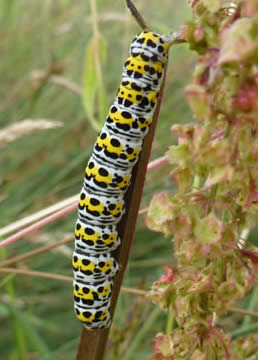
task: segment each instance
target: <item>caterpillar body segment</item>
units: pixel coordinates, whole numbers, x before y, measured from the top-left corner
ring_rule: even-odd
[[[111,323],[110,309],[113,280],[119,270],[119,266],[113,255],[113,251],[120,245],[118,226],[125,211],[124,196],[130,185],[133,168],[138,161],[144,139],[151,125],[153,116],[159,100],[161,86],[167,61],[171,37],[157,34],[146,30],[137,35],[132,41],[129,55],[125,62],[123,67],[121,84],[114,102],[109,109],[106,121],[102,130],[98,136],[91,156],[85,170],[84,181],[79,200],[78,213],[78,218],[75,228],[75,248],[73,256],[74,286],[74,308],[76,316],[87,330],[101,329],[109,327]]]
[[[75,249],[83,253],[94,254],[107,253],[115,250],[120,244],[120,238],[115,224],[108,226],[99,226],[95,225],[87,224],[86,225],[84,221],[80,221],[80,216],[77,220],[75,228]]]
[[[94,308],[99,307],[104,303],[108,302],[111,297],[113,285],[113,281],[110,277],[105,280],[100,282],[96,282],[91,284],[86,284],[79,280],[74,279],[73,285],[74,297],[74,301],[77,306],[82,306],[90,308]]]
[[[108,278],[113,278],[119,269],[119,265],[114,258],[110,253],[102,254],[93,254],[81,253],[76,249],[73,254],[73,258],[72,262],[74,275],[74,279],[78,281],[84,282],[87,284],[92,284],[96,282],[104,281]]]
[[[92,330],[108,328],[111,324],[110,307],[110,301],[106,302],[108,303],[104,303],[99,307],[93,308],[89,308],[85,306],[77,305],[79,304],[74,303],[74,309],[76,317],[81,321],[85,328],[89,329],[87,330]]]
[[[168,52],[170,45],[166,40],[166,36],[153,32],[147,31],[143,31],[134,38],[131,44],[130,51],[130,55],[134,57],[141,53],[145,58],[154,63],[160,62],[164,65],[167,61],[168,57]]]
[[[117,106],[113,105],[110,109],[108,118],[105,125],[107,129],[118,136],[123,137],[128,137],[128,133],[130,133],[133,140],[136,142],[139,141],[140,143],[147,133],[152,120],[152,118],[148,116],[135,115],[130,112],[123,110],[122,112]]]
[[[105,124],[95,144],[94,149],[94,159],[98,158],[100,163],[108,164],[110,166],[117,168],[125,169],[129,169],[133,167],[136,163],[138,159],[141,149],[142,145],[142,141],[134,141],[128,136],[124,138],[118,136],[108,129]]]
[[[112,167],[105,164],[100,164],[92,157],[89,162],[85,170],[84,186],[85,190],[92,193],[101,195],[106,194],[107,196],[118,195],[126,191],[130,184],[131,175],[131,171],[128,171],[128,169],[117,169]]]
[[[114,196],[107,196],[105,195],[99,196],[85,190],[84,186],[81,191],[79,202],[79,208],[80,216],[82,221],[86,221],[91,224],[102,225],[110,225],[115,224],[119,222],[125,210],[124,205],[123,194],[118,195]]]

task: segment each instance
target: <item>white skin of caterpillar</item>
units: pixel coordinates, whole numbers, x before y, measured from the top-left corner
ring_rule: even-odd
[[[86,168],[86,172],[79,202],[79,215],[75,231],[76,235],[74,257],[73,263],[75,282],[78,289],[81,283],[89,288],[92,294],[99,292],[97,286],[113,279],[119,267],[111,252],[119,246],[120,240],[117,230],[117,226],[125,212],[124,195],[130,183],[132,170],[139,157],[143,140],[149,129],[159,98],[160,89],[164,74],[164,68],[167,61],[169,44],[164,41],[165,37],[145,30],[134,38],[131,44],[129,57],[125,61],[122,74],[122,80],[114,104],[110,107],[106,122],[95,143],[93,153]],[[108,301],[99,297],[92,306],[79,299],[78,292],[74,290],[75,300],[74,304],[76,316],[88,330],[109,327],[111,322],[110,311],[111,298],[108,294]],[[107,241],[103,241],[102,234]],[[103,254],[104,258],[97,257]],[[93,284],[98,280],[98,285]]]

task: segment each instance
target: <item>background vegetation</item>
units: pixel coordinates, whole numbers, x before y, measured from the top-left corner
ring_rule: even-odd
[[[81,186],[84,168],[97,134],[85,111],[79,90],[83,82],[85,59],[93,33],[89,0],[47,0],[0,0],[1,33],[0,38],[0,50],[1,54],[0,73],[1,78],[0,123],[2,128],[26,119],[45,119],[62,122],[62,127],[40,131],[23,137],[1,149],[0,166],[0,223],[1,227],[79,192]],[[56,360],[74,359],[82,328],[73,315],[71,285],[65,282],[25,276],[1,276],[0,333],[1,337],[0,348],[1,359]],[[165,327],[165,316],[143,298],[121,293],[117,307],[110,342],[110,359],[134,358],[136,352],[139,359],[147,359],[152,351],[152,340],[155,334]],[[127,11],[123,0],[97,0],[99,30],[107,52],[102,71],[103,77],[100,91],[104,94],[108,105],[112,103],[120,81],[122,65],[127,55],[130,41],[139,30],[134,20]],[[194,54],[183,44],[171,51],[164,98],[152,153],[152,159],[162,156],[176,139],[170,132],[171,124],[191,121],[191,112],[184,97],[184,86],[190,82],[194,61]],[[123,286],[146,289],[163,273],[163,265],[174,262],[171,256],[171,244],[158,233],[153,233],[146,229],[140,217]],[[187,1],[165,0],[154,1],[136,0],[136,4],[154,30],[164,33],[175,30],[190,17],[190,10],[187,6]],[[76,216],[74,212],[19,241],[0,253],[2,259],[60,240],[67,234],[72,234]],[[16,267],[72,276],[71,255],[73,245],[65,246],[17,265]],[[148,174],[141,207],[146,207],[154,191],[167,189],[173,193],[174,184],[169,174],[169,165]],[[224,327],[230,329],[241,325],[241,316],[235,315],[223,320]]]

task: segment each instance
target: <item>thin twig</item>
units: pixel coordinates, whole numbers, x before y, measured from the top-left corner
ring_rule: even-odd
[[[9,266],[21,261],[27,260],[32,257],[35,256],[42,254],[60,246],[71,242],[74,241],[74,234],[67,236],[63,239],[59,241],[52,244],[47,245],[33,250],[25,253],[26,254],[19,255],[12,257],[5,261],[1,263],[0,264],[1,267],[4,267]]]
[[[0,229],[0,236],[4,236],[35,222],[36,221],[45,217],[57,211],[62,209],[67,206],[75,203],[79,198],[79,194],[76,194],[55,204],[50,206],[24,218],[8,225]],[[2,242],[1,244],[0,242],[0,248],[1,246]]]
[[[0,248],[8,245],[14,242],[20,238],[26,235],[35,230],[40,228],[49,223],[63,216],[77,208],[77,201],[79,197],[79,193],[73,196],[44,209],[34,214],[24,218],[1,229],[0,230],[0,236],[3,236],[7,234],[17,230],[39,219],[41,219],[45,216],[53,213],[53,214],[34,224],[7,238],[0,242]],[[147,172],[154,170],[168,162],[168,157],[164,156],[149,163],[147,168]],[[146,212],[146,209],[142,209],[139,213],[140,215]],[[66,208],[65,206],[69,204]],[[56,211],[60,209],[63,210]]]
[[[73,277],[56,274],[54,274],[43,272],[29,270],[25,269],[7,268],[1,266],[0,268],[0,272],[7,273],[11,273],[17,275],[24,275],[28,276],[39,277],[48,278],[54,280],[58,280],[62,281],[71,282],[73,281]],[[143,290],[124,287],[122,289],[123,292],[135,295],[141,296],[145,296],[148,292]]]
[[[143,30],[147,30],[148,28],[148,27],[145,22],[145,21],[142,16],[136,8],[134,4],[133,4],[131,0],[126,0],[127,6],[131,13],[133,17],[134,17],[136,21]]]
[[[148,207],[146,207],[141,209],[140,209],[138,213],[138,215],[142,215],[146,213],[147,213],[148,209]]]
[[[59,218],[60,218],[69,213],[76,208],[77,208],[77,203],[75,203],[71,205],[47,217],[41,220],[34,224],[33,224],[18,232],[4,240],[0,242],[0,248],[8,245],[14,242],[20,238],[25,236],[26,235],[27,235],[33,231],[37,230],[45,225],[50,223]]]
[[[148,291],[138,289],[134,289],[125,287],[121,287],[121,291],[123,291],[123,292],[139,296],[146,296],[148,293]]]
[[[160,167],[161,166],[166,164],[170,161],[169,160],[167,155],[164,156],[159,158],[155,160],[154,160],[148,164],[147,168],[147,172],[148,172]]]
[[[256,312],[254,312],[238,308],[232,307],[230,308],[229,309],[230,312],[237,313],[243,315],[247,315],[258,319],[258,313]]]
[[[56,274],[54,274],[43,272],[22,269],[8,268],[0,267],[0,272],[7,273],[11,273],[17,275],[24,275],[37,277],[48,278],[54,280],[58,280],[62,281],[71,282],[73,281],[73,277]],[[148,293],[148,291],[143,290],[124,287],[121,287],[121,291],[130,294],[140,296],[146,296]],[[243,309],[232,307],[228,309],[231,312],[250,316],[258,319],[258,313],[256,312],[248,311]],[[146,300],[150,300],[147,297]]]
[[[71,277],[62,275],[54,274],[43,272],[28,270],[21,269],[9,268],[0,267],[0,272],[17,274],[18,275],[26,275],[30,276],[47,278],[55,280],[60,280],[70,282],[74,279]]]

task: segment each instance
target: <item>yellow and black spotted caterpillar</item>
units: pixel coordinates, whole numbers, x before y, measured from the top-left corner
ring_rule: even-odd
[[[80,320],[86,329],[99,329],[109,327],[111,323],[110,308],[112,290],[114,277],[119,270],[119,266],[112,253],[120,244],[121,240],[118,233],[117,226],[125,212],[124,196],[129,186],[133,168],[137,162],[140,154],[144,138],[148,131],[156,108],[163,79],[165,66],[168,58],[168,49],[174,39],[173,35],[161,35],[145,30],[134,38],[130,47],[130,53],[124,64],[121,83],[114,103],[110,108],[106,121],[95,143],[92,155],[86,167],[84,181],[79,200],[78,215],[75,231],[75,248],[73,256],[74,285],[74,305],[76,317]]]

